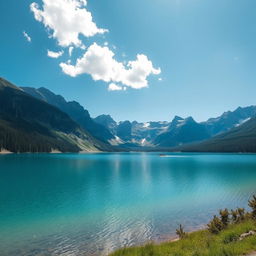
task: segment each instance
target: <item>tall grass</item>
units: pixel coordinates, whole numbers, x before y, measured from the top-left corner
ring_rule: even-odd
[[[256,231],[256,195],[249,201],[249,205],[252,209],[252,213],[246,213],[243,208],[239,208],[230,212],[226,209],[220,211],[220,217],[214,216],[213,220],[208,225],[208,229],[194,232],[189,234],[184,233],[183,227],[181,225],[177,232],[181,239],[173,242],[167,242],[160,244],[156,244],[152,243],[137,247],[125,248],[119,250],[109,255],[112,256],[240,256],[250,252],[256,249],[256,235],[249,236],[240,241],[239,239],[240,235],[248,232],[252,230]]]
[[[238,240],[238,237],[242,234],[251,230],[256,230],[256,222],[253,220],[246,220],[240,223],[231,225],[226,229],[222,231],[216,235],[211,233],[207,230],[198,231],[188,234],[187,234],[185,238],[174,242],[166,242],[159,245],[151,243],[143,246],[137,247],[127,248],[121,249],[111,254],[111,256],[240,256],[251,251],[256,250],[256,236],[252,236],[248,237],[241,241]]]

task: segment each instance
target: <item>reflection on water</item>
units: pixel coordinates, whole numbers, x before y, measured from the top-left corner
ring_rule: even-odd
[[[172,154],[167,157],[161,157],[154,153],[124,153],[120,154],[32,154],[0,156],[0,255],[85,255],[105,255],[116,248],[144,243],[149,240],[161,241],[174,235],[176,227],[181,223],[189,230],[201,227],[207,223],[210,217],[220,209],[226,207],[233,208],[238,206],[245,207],[250,196],[256,192],[256,155],[208,154]]]

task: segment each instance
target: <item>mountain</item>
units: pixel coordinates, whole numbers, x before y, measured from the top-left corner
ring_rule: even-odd
[[[110,140],[114,139],[114,137],[109,130],[102,125],[94,121],[90,116],[89,112],[81,106],[78,102],[74,101],[67,102],[62,96],[54,94],[54,93],[47,89],[42,87],[37,89],[30,87],[21,87],[22,90],[27,93],[36,98],[48,103],[49,104],[54,106],[66,113],[76,122],[83,128],[89,132],[92,136],[108,144]]]
[[[247,107],[239,107],[235,110],[233,112],[231,111],[225,112],[219,117],[206,120],[208,121],[201,123],[205,125],[208,131],[211,135],[212,136],[228,131],[228,130],[237,126],[248,120],[252,117],[256,116],[256,106],[251,106]]]
[[[155,140],[153,142],[154,145],[161,147],[173,147],[175,146],[193,142],[196,141],[201,141],[210,137],[210,135],[208,131],[205,126],[205,125],[198,123],[191,117],[184,119],[180,117],[176,116],[175,117],[169,125],[166,132],[163,133],[157,136]]]
[[[77,152],[82,150],[87,151],[97,151],[105,149],[105,146],[90,135],[87,131],[83,129],[66,114],[57,108],[43,101],[37,99],[27,94],[20,88],[16,86],[4,79],[0,77],[0,149],[5,149],[14,152],[49,152],[53,150],[57,150],[63,152]]]
[[[28,87],[21,87],[23,91],[40,100],[56,107],[67,114],[86,131],[94,137],[98,143],[102,141],[101,147],[107,143],[117,147],[125,150],[141,150],[151,148],[152,150],[162,148],[170,148],[207,140],[217,135],[220,135],[248,121],[251,117],[256,116],[256,106],[240,107],[233,111],[229,111],[216,118],[211,118],[204,122],[198,123],[192,117],[184,118],[175,116],[171,122],[166,121],[162,122],[146,122],[142,123],[135,121],[131,122],[127,120],[122,122],[117,122],[109,115],[101,115],[93,119],[90,116],[89,112],[81,106],[78,102],[72,101],[68,102],[61,96],[56,94],[45,88],[41,88],[37,89]]]
[[[194,121],[192,117],[186,119],[176,116],[173,120],[169,125],[168,129],[157,137],[152,143],[154,145],[158,147],[172,147],[198,141],[202,141],[215,136],[226,132],[235,127],[236,127],[249,120],[251,117],[256,116],[256,106],[243,107],[245,108],[239,107],[233,111],[224,112],[222,115],[216,118],[211,118],[204,122],[198,123]]]
[[[238,126],[245,122],[252,117],[256,115],[256,106],[243,107],[245,108],[239,107],[233,111],[229,111],[216,118],[211,118],[204,122],[198,123],[191,117],[185,118],[185,119],[178,116],[175,116],[171,122],[152,122],[140,123],[136,121],[130,122],[128,121],[116,123],[110,115],[101,115],[94,119],[94,121],[102,125],[110,131],[115,138],[111,143],[123,147],[135,149],[152,148],[152,149],[173,147],[177,146],[205,140],[228,131],[233,128]]]
[[[131,141],[132,137],[132,125],[130,121],[123,121],[125,122],[120,122],[118,126],[117,125],[116,133],[119,138],[124,141]]]
[[[249,120],[238,126],[232,129],[227,132],[223,133],[203,142],[195,144],[185,146],[177,149],[181,151],[202,152],[256,152],[256,117],[254,117]]]
[[[114,122],[114,119],[109,115],[103,115],[105,114],[98,116],[95,118],[94,119],[95,122],[103,126],[107,129],[113,134],[116,134],[117,124],[115,120]]]
[[[149,121],[151,122],[140,123],[135,121],[133,122],[132,123],[132,132],[133,140],[135,143],[136,141],[138,145],[145,147],[154,147],[154,145],[152,143],[157,136],[165,131],[166,131],[167,128],[169,123],[163,121],[155,122]]]
[[[106,127],[115,137],[115,142],[113,141],[112,143],[120,145],[122,147],[126,147],[131,146],[132,148],[148,146],[154,146],[150,143],[155,138],[161,133],[165,131],[168,126],[169,122],[152,122],[140,123],[136,121],[131,122],[127,121],[117,123],[110,115],[100,115],[94,119],[94,121]]]

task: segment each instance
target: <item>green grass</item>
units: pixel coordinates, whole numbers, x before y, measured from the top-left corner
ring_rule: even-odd
[[[246,220],[241,223],[237,224],[232,224],[226,229],[222,231],[217,235],[212,234],[207,230],[197,231],[186,235],[184,239],[174,242],[167,242],[159,244],[153,244],[153,243],[138,247],[124,248],[117,251],[109,255],[112,256],[240,256],[253,251],[256,250],[256,235],[248,237],[241,241],[238,241],[237,238],[243,233],[247,232],[251,230],[256,230],[256,222],[252,220]]]

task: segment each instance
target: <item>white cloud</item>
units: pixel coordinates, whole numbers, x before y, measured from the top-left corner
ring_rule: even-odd
[[[148,76],[152,74],[155,75],[159,75],[161,72],[160,68],[156,69],[154,68],[152,63],[148,58],[147,56],[142,54],[138,54],[137,56],[137,60],[133,61],[129,61],[127,65],[129,68],[126,72],[125,78],[123,82],[126,85],[136,89],[139,89],[143,87],[147,87],[148,85],[148,79],[147,81]]]
[[[68,52],[69,50],[69,56],[71,57],[74,47],[71,46],[71,48],[70,46]]]
[[[63,55],[63,51],[56,52],[48,50],[47,49],[47,53],[48,57],[54,58],[58,58]]]
[[[90,46],[82,57],[77,60],[75,66],[68,63],[59,63],[64,73],[73,77],[75,77],[81,74],[90,74],[95,81],[102,80],[106,82],[121,83],[126,86],[128,86],[135,89],[139,89],[148,86],[148,76],[152,74],[157,75],[161,73],[161,69],[155,69],[152,63],[148,58],[148,57],[142,54],[138,54],[136,61],[129,61],[127,65],[117,61],[114,58],[114,53],[107,47],[102,47],[95,43]]]
[[[110,85],[109,83],[108,90],[111,91],[118,91],[123,90],[123,87],[117,85],[113,83],[111,83]]]
[[[159,81],[163,81],[162,80],[161,76],[160,78],[158,78]]]
[[[32,41],[32,40],[30,36],[24,31],[23,30],[23,35],[29,43],[30,42]]]
[[[66,47],[71,45],[78,46],[76,47],[83,45],[79,37],[80,34],[86,37],[90,37],[107,32],[107,30],[105,29],[98,28],[95,22],[94,22],[91,14],[85,7],[87,3],[85,0],[43,0],[43,5],[41,10],[38,4],[34,2],[30,5],[30,8],[33,13],[36,20],[43,23],[46,28],[52,30],[52,37],[56,38],[60,46]]]

